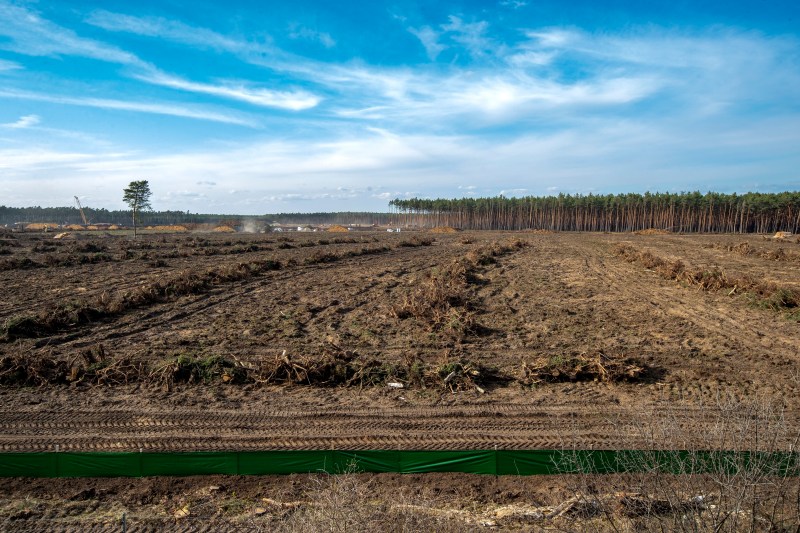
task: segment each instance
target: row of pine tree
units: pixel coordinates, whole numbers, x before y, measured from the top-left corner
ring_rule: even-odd
[[[800,192],[731,194],[690,192],[686,193],[658,193],[603,195],[570,195],[546,196],[439,199],[395,199],[389,203],[398,213],[399,223],[429,227],[436,226],[450,226],[465,229],[504,230],[541,229],[560,231],[596,231],[623,232],[650,229],[660,229],[676,232],[741,233],[770,233],[778,231],[799,232],[800,228]]]

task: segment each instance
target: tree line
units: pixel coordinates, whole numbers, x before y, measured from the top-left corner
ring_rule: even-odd
[[[286,213],[249,216],[222,214],[202,214],[168,210],[164,211],[139,211],[138,217],[144,225],[218,224],[238,224],[246,220],[266,224],[274,223],[285,224],[391,224],[395,222],[396,216],[390,213],[353,212],[315,213]],[[18,223],[82,224],[79,210],[75,206],[57,207],[12,207],[0,206],[0,225],[10,225]],[[104,223],[131,226],[131,210],[110,210],[84,206],[84,211],[90,223]]]
[[[641,194],[577,195],[562,194],[551,196],[503,197],[446,199],[395,199],[389,203],[395,210],[401,224],[415,225],[424,227],[449,226],[466,229],[503,230],[539,229],[559,231],[594,231],[623,232],[650,229],[661,229],[674,232],[743,233],[770,233],[778,231],[800,232],[800,192],[728,194],[710,192],[648,193]]]

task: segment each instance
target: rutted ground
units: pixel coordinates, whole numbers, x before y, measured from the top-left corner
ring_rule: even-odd
[[[640,412],[684,418],[686,432],[702,431],[703,417],[715,415],[719,397],[758,398],[787,408],[790,421],[800,412],[800,325],[775,311],[753,306],[745,295],[703,290],[664,278],[614,254],[619,242],[701,266],[710,265],[791,285],[798,283],[797,264],[730,252],[728,243],[748,240],[759,249],[781,246],[756,237],[712,236],[476,233],[428,236],[370,234],[338,240],[323,235],[212,237],[149,236],[136,244],[121,238],[63,243],[57,254],[75,255],[75,249],[101,249],[118,259],[94,264],[4,270],[3,318],[47,311],[56,302],[109,298],[141,286],[203,270],[271,260],[282,267],[213,282],[199,290],[160,297],[117,313],[0,343],[0,357],[63,361],[66,384],[35,387],[3,386],[0,446],[5,450],[60,449],[223,449],[343,447],[466,448],[493,445],[518,448],[558,446],[570,439],[579,446],[602,447],[642,444],[619,428]],[[245,383],[225,380],[221,373],[182,379],[170,364],[181,358],[199,362],[213,357],[288,373],[287,364],[304,364],[319,355],[366,365],[346,368],[349,388],[334,380],[321,386],[258,383],[260,373]],[[170,372],[170,379],[93,385],[88,378],[69,383],[69,366],[97,352],[99,346],[108,361],[126,358]],[[590,366],[631,360],[644,369],[633,379],[603,380]],[[21,236],[7,258],[32,256],[50,242]],[[353,384],[352,368],[369,369]],[[437,320],[425,306],[441,305]],[[404,382],[404,390],[386,387],[392,381]]]
[[[646,253],[692,270],[724,272],[731,280],[746,277],[795,291],[800,283],[799,244],[768,241],[759,236],[716,236],[496,233],[443,234],[149,235],[136,242],[118,236],[58,242],[45,235],[2,236],[0,318],[6,339],[0,344],[0,451],[88,450],[387,449],[710,447],[725,445],[727,422],[753,423],[735,402],[769,404],[781,422],[772,445],[784,448],[800,429],[800,323],[790,318],[797,309],[771,308],[745,290],[704,290],[700,285],[675,279],[619,254],[621,244],[637,258]],[[124,511],[141,527],[227,528],[294,527],[294,510],[262,501],[262,496],[289,502],[308,495],[311,477],[253,479],[272,488],[267,492],[227,480],[171,480],[157,500],[125,501],[128,496],[155,490],[143,480],[124,490],[100,481],[80,482],[87,493],[63,500],[60,480],[29,495],[30,481],[1,480],[7,499],[0,501],[2,527],[38,529],[48,519],[75,530],[116,524]],[[397,478],[415,487],[404,511],[379,509],[420,528],[463,530],[493,523],[520,528],[545,506],[569,500],[565,478],[524,481],[526,489],[509,496],[509,482],[446,475],[408,477],[364,476],[371,492],[393,493]],[[431,490],[445,484],[472,486],[478,492],[431,506]],[[200,522],[173,517],[187,503]],[[497,507],[517,504],[506,521],[497,519]],[[125,492],[122,507],[102,491]],[[741,431],[738,444],[746,447],[755,431]],[[231,485],[213,494],[201,492],[216,485]],[[55,310],[58,320],[42,326]]]

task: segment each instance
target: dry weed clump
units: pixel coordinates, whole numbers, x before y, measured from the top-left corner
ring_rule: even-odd
[[[404,493],[395,494],[393,498],[376,498],[375,478],[356,474],[357,466],[353,466],[341,473],[332,475],[317,475],[312,478],[313,482],[301,501],[283,503],[265,499],[271,513],[280,517],[280,521],[270,524],[272,531],[291,533],[322,532],[371,533],[377,531],[410,532],[423,531],[435,531],[443,533],[461,532],[477,525],[468,520],[464,520],[461,513],[437,509],[431,501],[419,502]]]
[[[435,242],[435,238],[416,236],[400,241],[398,244],[399,247],[411,247],[430,246]]]
[[[546,357],[541,357],[530,363],[523,361],[521,365],[519,381],[525,385],[535,385],[541,383],[594,381],[605,382],[638,382],[646,378],[649,370],[647,365],[631,357],[611,357],[601,353],[590,355],[582,354],[569,356],[561,355]]]
[[[478,327],[476,316],[479,305],[473,286],[479,282],[479,268],[495,263],[497,257],[507,254],[525,247],[527,243],[518,239],[505,243],[497,243],[468,251],[462,259],[457,259],[442,267],[432,269],[426,272],[421,279],[414,280],[413,287],[403,295],[402,300],[391,307],[391,314],[398,319],[414,318],[425,324],[434,331],[450,333],[459,336],[477,332]]]
[[[648,251],[641,251],[630,245],[622,243],[615,248],[615,253],[629,262],[637,263],[667,279],[686,283],[708,291],[729,290],[730,296],[737,292],[750,294],[755,305],[781,311],[790,311],[789,318],[795,318],[797,307],[800,307],[800,293],[795,289],[779,286],[773,282],[757,280],[748,276],[732,276],[717,267],[689,269],[681,260],[669,260],[655,255]]]
[[[570,478],[575,502],[583,502],[582,507],[592,509],[593,513],[569,517],[567,528],[618,531],[796,531],[800,524],[800,455],[797,445],[800,440],[796,426],[788,420],[782,408],[771,404],[720,397],[715,404],[700,406],[704,413],[703,430],[689,435],[684,422],[668,411],[644,412],[637,418],[608,422],[618,425],[620,432],[644,443],[640,449],[616,453],[613,465],[605,463],[602,453],[591,459],[566,445],[559,470],[578,474]],[[597,476],[607,467],[620,473]],[[686,451],[672,451],[676,445]]]

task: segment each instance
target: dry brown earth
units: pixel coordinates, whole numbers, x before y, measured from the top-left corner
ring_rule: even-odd
[[[0,270],[4,296],[0,308],[0,322],[76,298],[101,298],[182,273],[267,258],[280,260],[285,267],[236,281],[220,283],[203,292],[156,302],[87,324],[68,325],[53,333],[0,343],[0,354],[74,360],[81,351],[102,345],[109,358],[133,357],[154,363],[184,354],[199,358],[218,355],[252,364],[275,359],[285,352],[294,358],[312,357],[337,348],[358,358],[400,366],[410,356],[431,368],[465,359],[493,368],[510,379],[454,393],[440,387],[391,389],[382,384],[363,387],[231,384],[216,380],[199,384],[59,385],[39,387],[2,386],[0,447],[5,450],[62,449],[199,449],[348,447],[357,448],[396,448],[548,447],[562,444],[567,435],[577,446],[622,447],[630,437],[618,428],[642,413],[684,420],[687,432],[697,431],[722,397],[763,400],[784,408],[792,421],[800,408],[800,325],[778,312],[753,306],[746,295],[709,292],[664,279],[613,254],[615,245],[622,242],[697,266],[713,266],[795,287],[800,283],[800,264],[737,254],[715,244],[748,241],[760,248],[785,246],[756,237],[572,234],[548,235],[477,233],[438,236],[431,246],[400,246],[409,236],[376,234],[339,243],[315,235],[273,236],[148,236],[138,241],[113,237],[70,242],[22,236],[3,260],[25,257],[48,267]],[[422,318],[397,316],[396,306],[432,272],[468,255],[471,250],[517,238],[528,244],[477,268],[469,285],[474,329],[433,328]],[[599,354],[610,357],[633,357],[650,367],[647,376],[633,383],[578,382],[521,384],[522,363]],[[344,253],[382,245],[390,249],[354,258]],[[102,255],[108,260],[80,265],[80,256]],[[328,262],[306,264],[324,253],[342,256]]]
[[[110,299],[160,280],[270,259],[279,262],[282,268],[213,284],[199,291],[166,297],[110,315],[0,342],[0,356],[73,362],[100,345],[110,360],[129,358],[154,366],[182,355],[198,359],[219,356],[253,366],[287,355],[296,362],[334,352],[400,369],[412,360],[430,371],[464,360],[493,369],[493,378],[466,382],[454,392],[438,381],[392,389],[383,382],[359,387],[224,382],[218,377],[198,383],[144,381],[115,385],[76,383],[0,387],[0,451],[79,450],[153,450],[379,448],[433,449],[578,447],[587,448],[714,446],[715,426],[735,402],[767,404],[784,415],[786,436],[796,435],[800,413],[800,323],[785,312],[759,307],[748,294],[710,291],[666,279],[614,254],[619,243],[691,265],[766,280],[793,290],[800,290],[800,261],[767,259],[767,254],[741,255],[730,250],[743,242],[763,252],[800,252],[798,243],[768,241],[759,236],[592,234],[472,233],[436,234],[433,243],[411,242],[415,235],[373,233],[335,237],[318,234],[267,235],[215,234],[146,235],[139,239],[101,235],[57,242],[49,235],[13,235],[0,250],[0,323],[42,313],[65,302]],[[432,278],[477,251],[515,241],[510,250],[471,267],[464,293],[469,302],[453,302],[455,313],[436,327],[423,316],[404,313],[403,302]],[[632,382],[572,381],[551,383],[526,380],[522,365],[600,356],[612,359],[633,358],[648,370]]]

